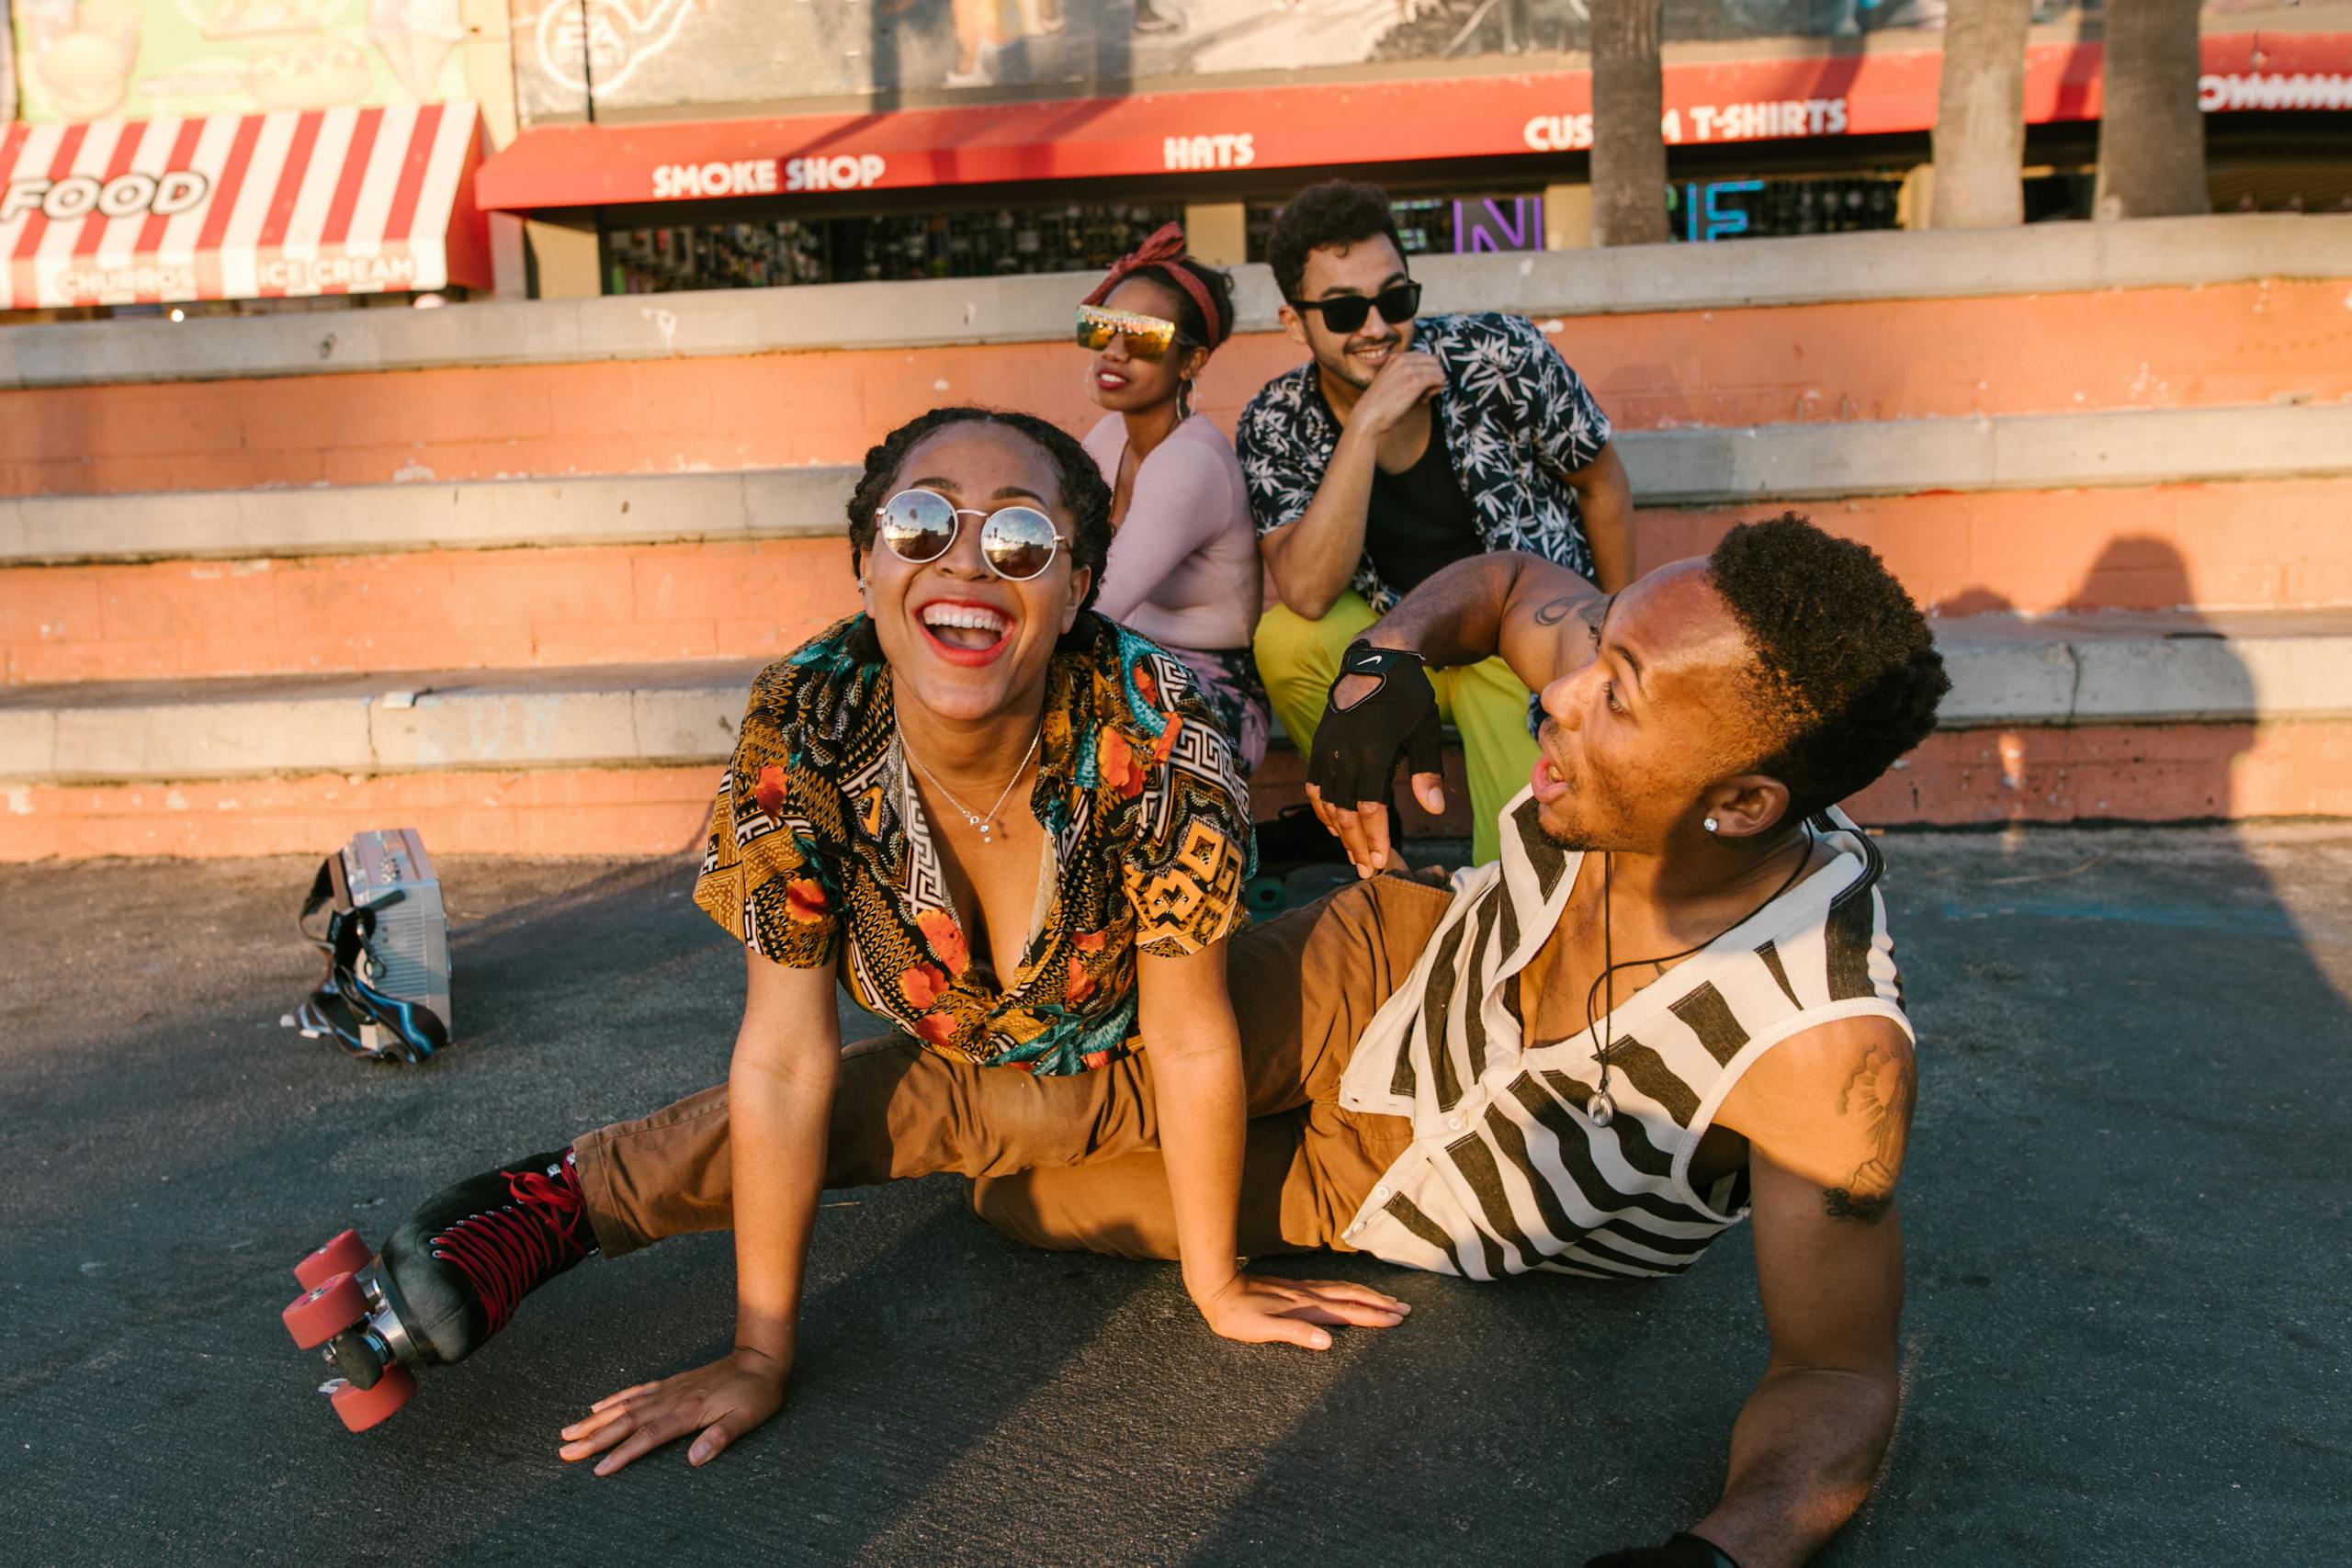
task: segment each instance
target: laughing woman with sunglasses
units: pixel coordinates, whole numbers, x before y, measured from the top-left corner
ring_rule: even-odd
[[[1255,772],[1266,750],[1271,711],[1250,645],[1261,607],[1261,564],[1241,468],[1229,441],[1209,420],[1193,416],[1193,386],[1216,348],[1230,334],[1233,320],[1230,279],[1185,254],[1182,229],[1170,222],[1114,265],[1078,310],[1077,342],[1091,352],[1087,389],[1106,415],[1087,434],[1084,445],[1113,488],[1114,536],[1096,609],[1159,643],[1193,671],[1203,699],[1238,749],[1245,772]]]
[[[674,1234],[734,1229],[738,1305],[734,1348],[718,1361],[611,1394],[562,1431],[561,1455],[607,1473],[682,1436],[697,1465],[776,1411],[793,1364],[804,1269],[820,1190],[949,1170],[986,1179],[1069,1157],[1096,1139],[1147,1137],[1163,1152],[1187,1290],[1213,1330],[1235,1340],[1329,1347],[1329,1325],[1391,1326],[1403,1306],[1365,1286],[1263,1279],[1235,1265],[1246,1109],[1239,1038],[1225,966],[1249,851],[1246,784],[1175,660],[1089,609],[1111,539],[1109,488],[1075,439],[1034,416],[953,407],[922,416],[870,450],[848,519],[864,608],[760,674],[716,800],[694,897],[746,950],[746,1001],[727,1084],[446,1189],[409,1219],[372,1265],[390,1319],[328,1347],[358,1391],[338,1403],[350,1425],[379,1418],[405,1397],[413,1365],[458,1361],[506,1325],[524,1295],[595,1251],[616,1256]],[[837,981],[893,1032],[842,1048],[836,1009]]]

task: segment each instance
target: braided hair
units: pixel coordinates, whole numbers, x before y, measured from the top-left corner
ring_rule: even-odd
[[[955,424],[979,423],[1007,426],[1024,436],[1043,451],[1054,468],[1062,508],[1069,513],[1072,536],[1068,547],[1073,567],[1090,570],[1092,578],[1080,611],[1091,608],[1099,593],[1112,538],[1112,491],[1095,461],[1075,437],[1044,419],[1030,413],[970,406],[953,406],[931,410],[892,431],[865,454],[864,473],[848,503],[848,525],[854,568],[862,573],[865,556],[876,546],[876,513],[897,488],[909,453],[932,434]]]

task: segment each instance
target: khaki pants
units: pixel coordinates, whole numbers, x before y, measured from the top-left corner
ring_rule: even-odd
[[[1176,1258],[1175,1225],[1159,1141],[1148,1049],[1096,1071],[1054,1078],[951,1061],[899,1034],[846,1046],[831,1120],[826,1183],[829,1190],[954,1170],[973,1178],[975,1212],[1006,1235],[1037,1247],[1148,1258]],[[1337,1105],[1340,1077],[1360,1032],[1409,970],[1452,899],[1443,886],[1387,874],[1354,885],[1232,939],[1227,981],[1241,1035],[1249,1122],[1238,1243],[1246,1255],[1344,1246],[1340,1234],[1382,1174],[1411,1140],[1404,1119],[1349,1112]],[[640,1120],[602,1128],[575,1143],[576,1169],[599,1248],[615,1257],[671,1235],[728,1228],[732,1222],[727,1090],[721,1084]]]
[[[1499,855],[1499,820],[1503,806],[1527,784],[1539,751],[1527,728],[1529,691],[1500,657],[1475,664],[1427,671],[1442,717],[1455,726],[1463,740],[1473,832],[1473,862],[1483,864]],[[1279,603],[1266,610],[1254,632],[1253,651],[1273,710],[1302,756],[1311,754],[1312,742],[1346,648],[1380,618],[1364,600],[1352,592],[1344,592],[1322,618],[1311,621]],[[1412,807],[1408,821],[1420,814]]]

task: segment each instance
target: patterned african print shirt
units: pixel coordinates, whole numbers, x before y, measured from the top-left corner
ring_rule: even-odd
[[[1051,659],[1032,807],[1055,859],[1050,899],[1015,974],[1001,983],[970,951],[899,743],[888,670],[854,616],[764,670],[754,682],[735,755],[718,792],[695,900],[763,956],[794,967],[836,966],[859,1003],[947,1056],[1057,1076],[1100,1067],[1138,1048],[1135,955],[1183,956],[1218,941],[1243,922],[1239,894],[1252,854],[1247,787],[1228,743],[1198,700],[1186,667],[1148,641],[1090,612]]]
[[[1580,378],[1534,325],[1524,318],[1497,313],[1429,315],[1416,323],[1413,345],[1434,354],[1445,374],[1445,389],[1436,402],[1448,454],[1489,549],[1532,552],[1591,579],[1594,570],[1576,493],[1565,477],[1595,462],[1611,435],[1611,423]],[[1311,504],[1333,455],[1340,430],[1317,384],[1312,360],[1266,384],[1244,410],[1235,437],[1256,527],[1261,536],[1296,521]],[[1381,580],[1367,549],[1350,586],[1384,615],[1401,595]]]

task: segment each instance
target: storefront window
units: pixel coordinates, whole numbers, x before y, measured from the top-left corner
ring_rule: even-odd
[[[1068,204],[1046,208],[941,214],[829,218],[609,231],[604,235],[605,291],[617,294],[833,282],[978,276],[1101,270],[1168,220],[1182,220],[1182,206],[1172,204]]]
[[[1876,176],[1778,179],[1751,178],[1676,182],[1668,186],[1669,231],[1676,240],[1703,242],[1739,238],[1786,236],[1899,227],[1898,199],[1902,182],[1898,176]]]
[[[1544,230],[1542,197],[1529,193],[1406,197],[1391,201],[1391,209],[1405,255],[1544,249]],[[1265,260],[1267,239],[1283,205],[1278,201],[1248,202],[1245,214],[1247,257],[1255,263]]]
[[[1905,180],[1898,175],[1878,170],[1868,175],[1779,178],[1741,178],[1677,182],[1668,186],[1669,229],[1674,240],[1701,242],[1901,228],[1900,194]],[[2023,180],[2024,217],[2030,222],[2087,217],[2090,190],[2086,171],[2038,174]]]

